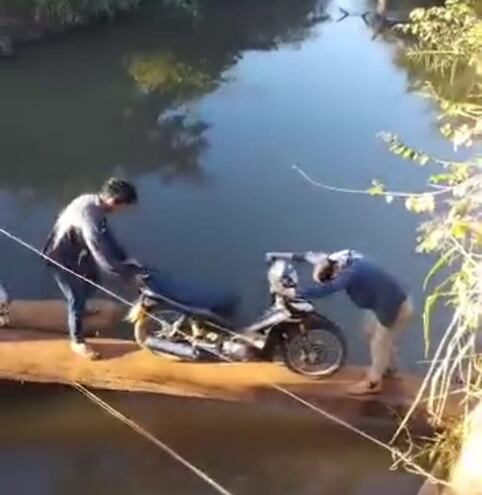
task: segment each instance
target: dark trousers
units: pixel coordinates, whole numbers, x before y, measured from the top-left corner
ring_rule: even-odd
[[[89,284],[78,278],[68,273],[61,270],[55,270],[54,277],[67,302],[68,318],[68,326],[71,341],[80,343],[84,342],[83,327],[83,319],[86,307],[87,300],[95,289]]]

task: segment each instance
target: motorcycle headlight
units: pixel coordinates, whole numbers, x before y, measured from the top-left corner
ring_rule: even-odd
[[[296,284],[298,283],[298,276],[296,271],[293,266],[289,263],[283,260],[277,260],[270,268],[268,272],[268,279],[271,285],[276,285],[281,283]]]

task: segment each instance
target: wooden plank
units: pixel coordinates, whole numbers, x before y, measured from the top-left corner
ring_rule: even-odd
[[[19,329],[41,330],[47,332],[60,333],[67,334],[67,315],[66,306],[64,301],[51,299],[53,300],[14,300],[10,303],[9,308],[11,323],[11,327]],[[89,308],[95,309],[96,313],[91,316],[86,317],[84,323],[86,335],[93,335],[97,332],[108,332],[117,327],[125,314],[125,310],[119,305],[113,301],[102,299],[89,300]]]
[[[363,377],[363,370],[358,367],[347,367],[330,377],[320,380],[312,380],[296,374],[277,363],[187,363],[156,356],[144,350],[139,349],[135,343],[130,341],[104,338],[91,340],[104,357],[96,362],[87,361],[73,354],[69,348],[68,340],[50,333],[27,330],[0,329],[0,379],[45,383],[71,384],[77,382],[92,388],[101,389],[174,395],[247,402],[259,402],[300,407],[294,400],[273,389],[269,384],[276,384],[325,409],[343,411],[350,415],[380,416],[391,415],[396,411],[401,414],[411,403],[421,381],[417,377],[407,376],[398,381],[388,382],[383,394],[372,398],[366,397],[354,398],[346,395],[346,386]]]

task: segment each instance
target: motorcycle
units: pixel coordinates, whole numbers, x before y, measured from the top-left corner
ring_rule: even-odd
[[[240,329],[230,323],[237,306],[237,299],[223,292],[219,293],[194,286],[153,270],[147,270],[139,276],[139,297],[128,317],[133,324],[136,343],[155,354],[193,361],[211,359],[233,362],[252,360],[275,360],[278,353],[287,367],[300,374],[314,378],[330,375],[343,366],[346,358],[346,343],[343,333],[335,323],[317,311],[311,302],[303,299],[287,297],[285,289],[297,288],[299,279],[292,261],[308,261],[305,256],[288,253],[268,253],[265,258],[269,265],[267,273],[271,303],[269,309],[248,326]]]

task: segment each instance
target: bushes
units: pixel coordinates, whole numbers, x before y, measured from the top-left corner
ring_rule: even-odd
[[[41,26],[56,28],[65,28],[73,26],[85,25],[100,20],[110,19],[121,13],[136,8],[143,0],[0,0],[0,15],[15,16],[32,21]],[[173,8],[188,12],[192,15],[196,15],[198,10],[198,0],[157,0],[169,8]]]
[[[0,0],[0,7],[1,11],[7,14],[20,15],[34,20],[37,24],[55,27],[63,27],[86,24],[95,20],[114,17],[118,13],[138,6],[141,0]]]

